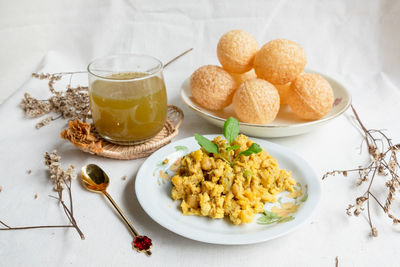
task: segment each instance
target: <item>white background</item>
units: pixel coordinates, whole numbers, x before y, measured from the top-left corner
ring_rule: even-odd
[[[210,1],[4,1],[0,1],[0,104],[0,164],[1,168],[0,219],[13,226],[66,223],[65,218],[55,201],[46,196],[52,193],[41,155],[46,151],[58,150],[65,167],[73,163],[78,169],[86,163],[100,163],[112,178],[109,192],[140,231],[149,235],[154,241],[154,255],[150,258],[135,253],[130,246],[131,236],[112,209],[101,196],[86,192],[77,182],[73,184],[76,218],[87,238],[83,242],[73,230],[60,230],[0,231],[0,266],[156,266],[334,266],[335,256],[339,256],[339,266],[399,266],[398,249],[400,228],[395,226],[374,206],[371,211],[380,235],[374,239],[370,238],[366,217],[346,217],[345,209],[363,190],[355,187],[355,177],[334,177],[322,182],[323,195],[318,210],[307,224],[291,234],[265,243],[242,246],[225,246],[205,244],[189,240],[163,229],[144,213],[137,201],[134,191],[135,175],[143,160],[127,161],[108,160],[81,153],[57,136],[66,123],[60,120],[39,130],[33,129],[37,120],[26,119],[18,105],[25,91],[36,97],[48,96],[46,83],[30,80],[30,73],[34,71],[50,72],[84,70],[89,62],[97,57],[113,53],[141,53],[154,55],[165,62],[192,46],[194,51],[164,70],[169,102],[182,108],[186,115],[177,139],[193,135],[194,131],[204,134],[219,133],[220,129],[205,122],[184,106],[178,94],[182,82],[200,65],[218,63],[215,51],[218,38],[225,32],[232,29],[243,29],[254,35],[261,44],[276,38],[286,38],[298,42],[305,50],[307,57],[307,67],[338,78],[353,95],[353,103],[367,127],[387,129],[387,133],[396,141],[400,140],[399,108],[400,92],[400,2],[396,1]],[[309,162],[319,177],[329,170],[355,167],[366,161],[365,155],[359,153],[360,135],[351,123],[351,111],[310,134],[271,140],[293,149]],[[383,187],[377,187],[376,194],[383,198]],[[125,181],[120,179],[124,174],[129,178]],[[35,192],[40,196],[34,200]]]

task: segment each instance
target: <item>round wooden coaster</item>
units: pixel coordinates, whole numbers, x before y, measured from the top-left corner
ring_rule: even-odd
[[[153,153],[155,151],[169,143],[178,133],[178,129],[183,121],[184,115],[181,109],[177,107],[172,105],[168,105],[168,109],[167,118],[166,122],[162,130],[155,136],[144,143],[139,144],[135,145],[122,145],[114,144],[109,142],[104,139],[101,139],[102,143],[102,151],[98,153],[94,153],[86,149],[81,149],[82,151],[101,156],[109,158],[124,160],[135,159],[146,157]]]

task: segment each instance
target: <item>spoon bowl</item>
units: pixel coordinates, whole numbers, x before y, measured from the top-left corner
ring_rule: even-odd
[[[109,184],[109,178],[105,172],[98,166],[94,164],[85,165],[82,169],[81,175],[83,184],[88,190],[93,192],[102,193],[105,191]]]

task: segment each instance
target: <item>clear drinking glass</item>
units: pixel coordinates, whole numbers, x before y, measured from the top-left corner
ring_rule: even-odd
[[[167,98],[165,85],[162,71],[163,67],[162,63],[157,59],[153,57],[145,55],[129,54],[118,54],[97,59],[88,65],[90,107],[93,121],[97,131],[102,137],[111,142],[124,145],[128,145],[141,143],[154,136],[163,129],[167,114]]]

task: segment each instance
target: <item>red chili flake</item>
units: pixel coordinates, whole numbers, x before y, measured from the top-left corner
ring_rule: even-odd
[[[146,251],[150,249],[152,245],[152,243],[151,239],[146,236],[137,236],[133,242],[134,248],[140,251]]]

